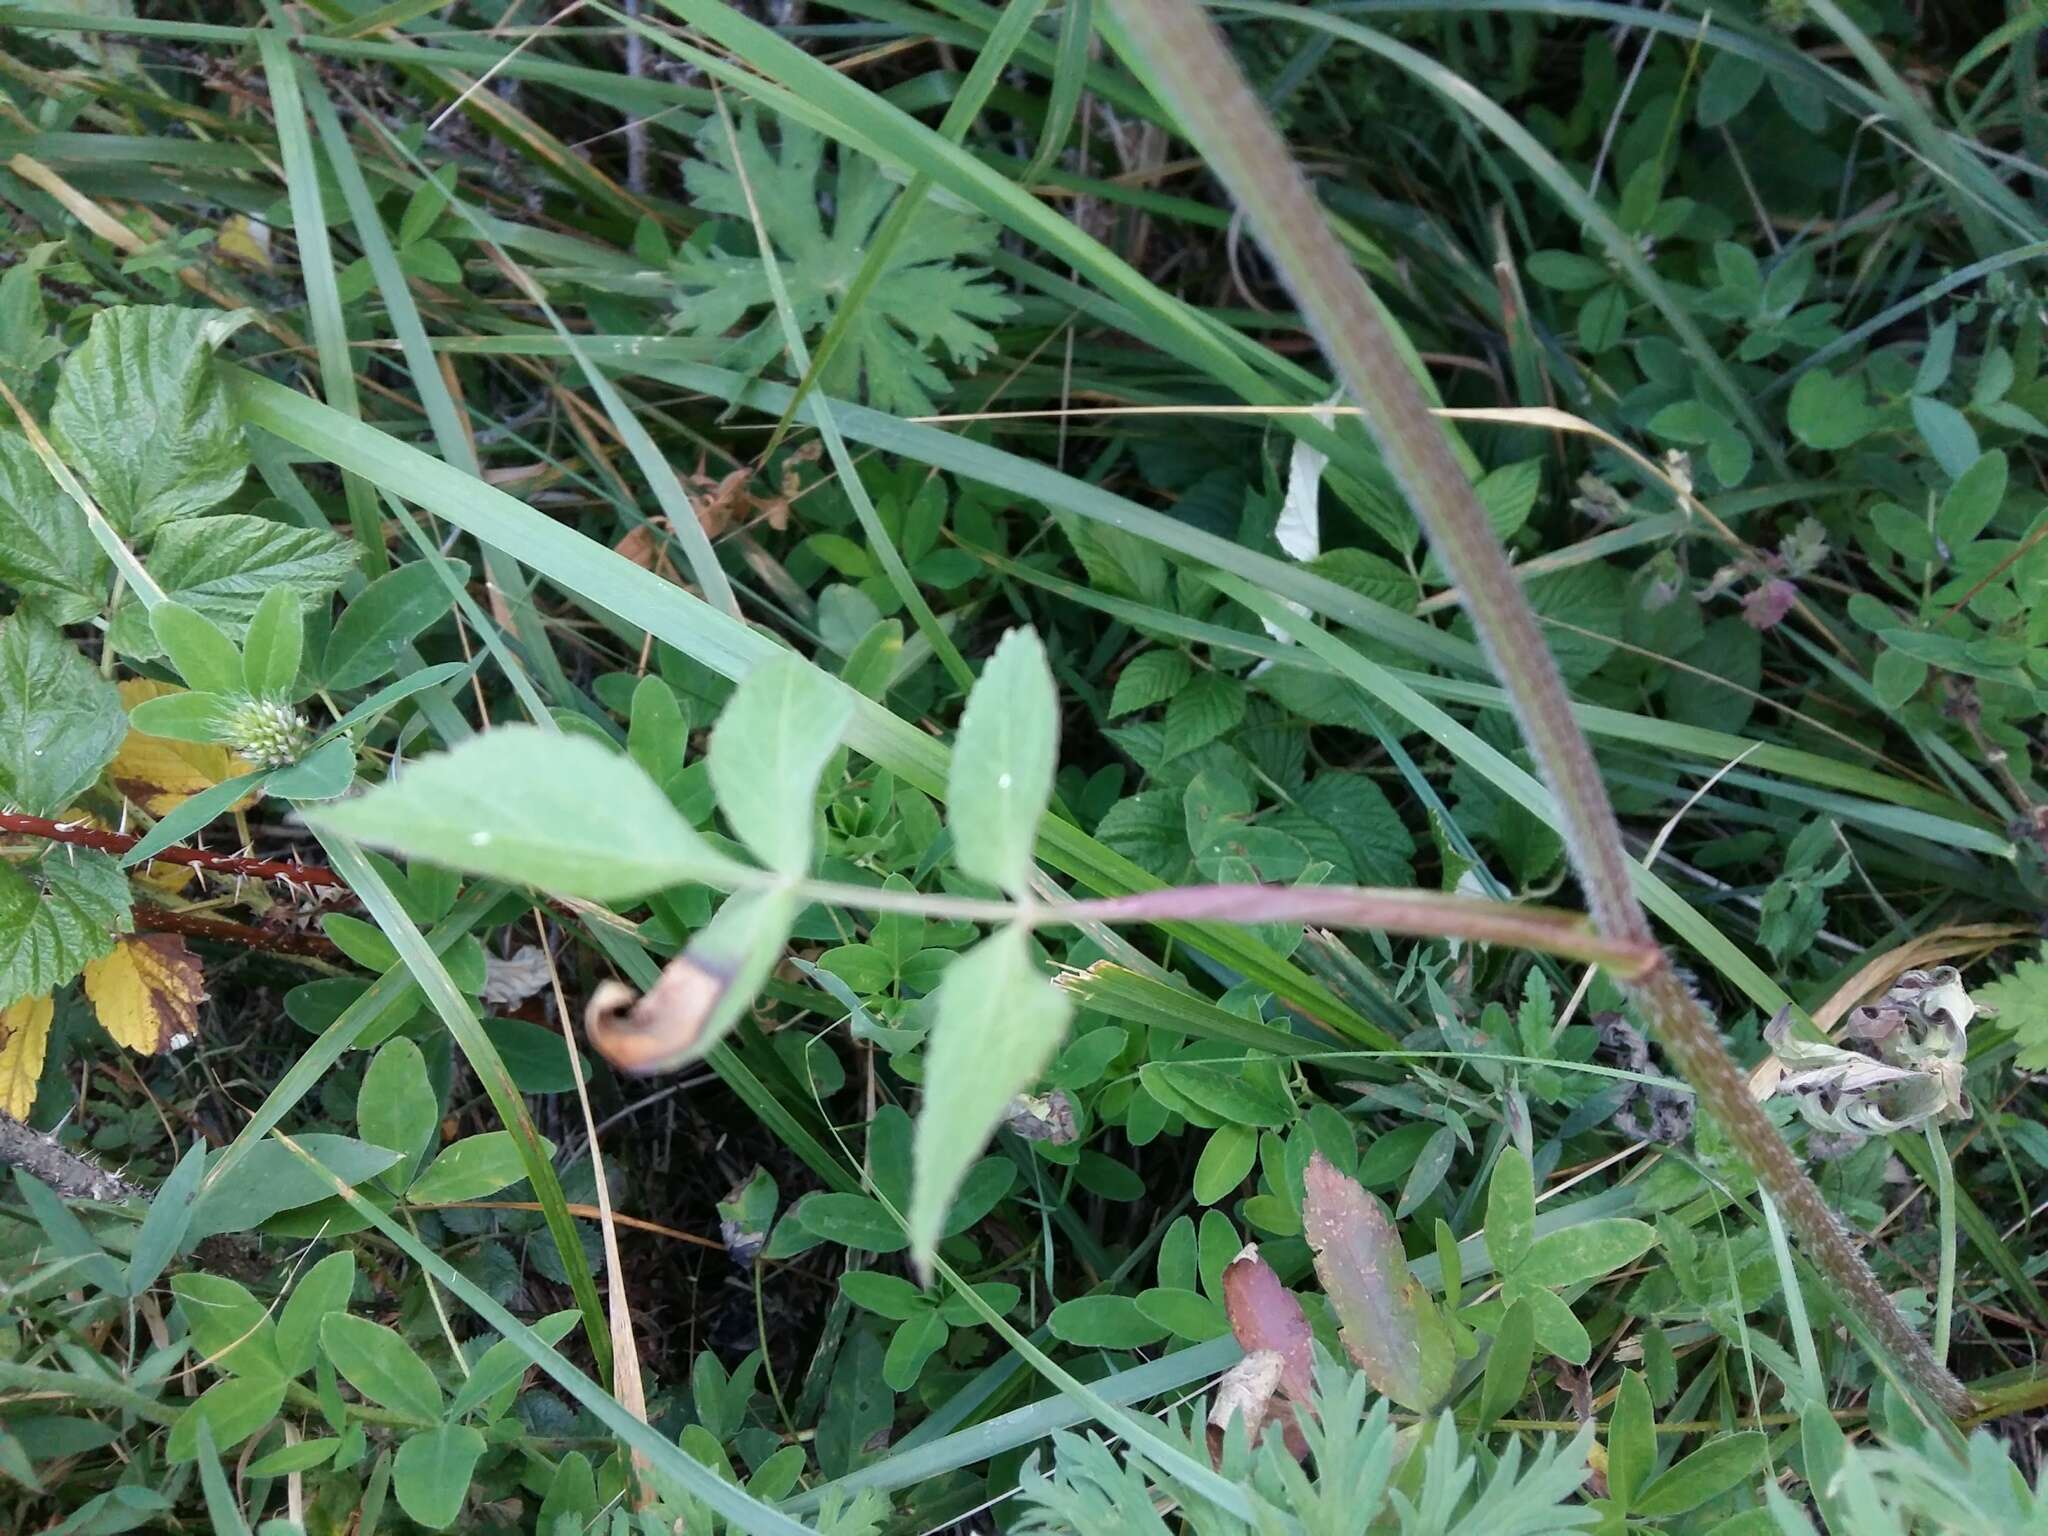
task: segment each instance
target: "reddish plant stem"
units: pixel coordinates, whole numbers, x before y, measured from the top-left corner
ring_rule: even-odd
[[[345,883],[331,871],[322,867],[170,846],[153,855],[154,860],[261,880],[280,880],[312,887],[346,888]],[[67,823],[11,812],[0,812],[0,830],[115,854],[125,854],[142,840],[136,836],[99,829],[84,823]]]
[[[338,961],[343,958],[338,948],[318,933],[271,929],[138,903],[133,907],[133,919],[138,930],[171,933],[231,943],[245,947]]]

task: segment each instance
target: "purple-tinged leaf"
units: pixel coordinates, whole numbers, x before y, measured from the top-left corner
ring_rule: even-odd
[[[1300,1303],[1259,1254],[1255,1245],[1247,1245],[1223,1272],[1224,1305],[1235,1337],[1248,1355],[1268,1351],[1278,1355],[1285,1364],[1279,1382],[1290,1397],[1298,1401],[1307,1402],[1313,1388],[1312,1333]]]
[[[1449,1386],[1455,1362],[1452,1338],[1433,1301],[1410,1272],[1398,1235],[1382,1204],[1317,1152],[1305,1171],[1304,1234],[1315,1254],[1315,1268],[1339,1320],[1345,1349],[1381,1393],[1403,1406],[1424,1414],[1436,1407]]]

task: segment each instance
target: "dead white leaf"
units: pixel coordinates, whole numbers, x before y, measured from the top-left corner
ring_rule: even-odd
[[[1208,1420],[1213,1445],[1218,1443],[1234,1419],[1242,1417],[1249,1438],[1255,1445],[1279,1388],[1286,1361],[1278,1350],[1263,1349],[1249,1352],[1219,1380]]]
[[[1328,462],[1327,455],[1297,438],[1292,447],[1286,488],[1275,528],[1275,538],[1283,552],[1296,561],[1309,562],[1321,554],[1319,499],[1321,477]],[[1326,428],[1334,425],[1334,407],[1341,398],[1341,390],[1315,412],[1315,420]],[[1269,634],[1282,643],[1291,643],[1291,636],[1269,620],[1262,621]],[[1307,617],[1308,609],[1290,601],[1286,604],[1297,613]]]
[[[486,956],[486,978],[482,996],[485,1002],[498,1007],[515,1006],[550,985],[550,971],[548,957],[542,949],[533,945],[523,945],[507,958]]]

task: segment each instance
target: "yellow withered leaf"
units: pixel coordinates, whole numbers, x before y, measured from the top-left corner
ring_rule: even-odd
[[[153,816],[162,817],[189,796],[249,770],[249,765],[223,746],[210,743],[194,743],[149,736],[130,729],[108,770],[108,777],[123,794]],[[170,684],[147,679],[131,679],[118,685],[123,704],[128,709],[147,699],[184,691]]]
[[[0,1010],[0,1109],[18,1119],[26,1119],[33,1107],[44,1062],[54,1010],[53,998],[47,995],[22,999]]]
[[[268,272],[274,270],[270,249],[271,233],[269,226],[243,215],[234,215],[222,224],[215,247],[216,255]]]
[[[169,934],[140,934],[121,937],[109,954],[86,964],[83,987],[102,1025],[119,1044],[145,1054],[178,1049],[190,1043],[198,1033],[198,1006],[207,998],[201,962],[186,949],[182,938]]]

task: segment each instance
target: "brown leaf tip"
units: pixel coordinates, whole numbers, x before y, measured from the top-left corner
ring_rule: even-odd
[[[630,1073],[656,1072],[688,1051],[702,1032],[732,978],[685,953],[668,963],[654,987],[643,996],[617,980],[604,980],[593,992],[585,1008],[584,1025],[591,1044],[611,1065]]]

